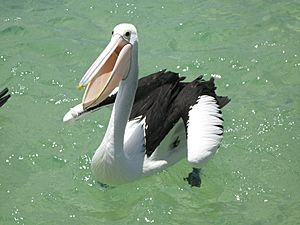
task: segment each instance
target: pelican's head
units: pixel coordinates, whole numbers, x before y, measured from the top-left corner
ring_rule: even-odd
[[[120,36],[127,41],[132,45],[134,45],[136,44],[138,40],[137,31],[134,25],[125,23],[121,23],[123,24],[119,24],[116,26],[115,27],[112,32],[112,38],[114,35],[118,35]]]
[[[84,110],[96,105],[100,103],[109,96],[112,91],[118,86],[121,81],[126,79],[130,70],[133,49],[136,49],[137,43],[138,42],[137,31],[134,25],[128,24],[123,23],[118,25],[113,29],[112,34],[111,40],[107,46],[87,71],[79,83],[79,87],[83,87],[87,86],[82,102]]]

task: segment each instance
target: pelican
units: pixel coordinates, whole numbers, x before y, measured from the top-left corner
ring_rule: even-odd
[[[91,161],[91,169],[97,181],[110,185],[118,185],[130,182],[166,169],[186,157],[193,170],[186,179],[190,185],[199,187],[201,182],[199,172],[202,167],[215,153],[219,147],[223,138],[223,119],[220,109],[230,101],[229,97],[217,96],[215,92],[216,87],[213,78],[206,82],[201,76],[191,82],[183,82],[184,78],[175,73],[164,70],[139,79],[138,54],[138,39],[137,30],[133,24],[118,24],[113,30],[111,40],[107,46],[87,71],[79,83],[79,87],[86,87],[82,102],[68,111],[63,118],[64,123],[73,121],[85,114],[99,109],[103,106],[114,103],[108,126],[105,134]]]
[[[0,93],[0,107],[4,105],[11,96],[11,95],[6,93],[8,93],[8,88],[4,88]]]

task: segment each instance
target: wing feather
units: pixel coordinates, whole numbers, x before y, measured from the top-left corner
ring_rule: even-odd
[[[215,153],[219,147],[223,138],[223,124],[222,115],[219,109],[219,107],[215,98],[211,96],[205,95],[201,95],[196,104],[190,108],[188,118],[189,116],[187,127],[187,138],[188,160],[195,167],[200,167],[210,159]]]

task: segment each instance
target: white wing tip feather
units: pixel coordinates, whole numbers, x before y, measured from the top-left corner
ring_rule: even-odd
[[[188,162],[195,167],[200,167],[208,161],[212,157],[219,147],[223,138],[223,131],[221,127],[223,123],[222,116],[215,98],[211,96],[204,95],[199,97],[196,104],[192,106],[189,112],[189,118],[187,130]]]

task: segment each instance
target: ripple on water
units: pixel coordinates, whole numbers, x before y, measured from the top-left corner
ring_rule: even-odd
[[[49,138],[46,143],[44,143],[42,144],[42,148],[46,150],[50,150],[54,161],[57,162],[62,163],[61,166],[65,165],[69,162],[68,161],[64,155],[64,144],[62,144],[55,140]]]
[[[113,9],[109,11],[111,15],[112,14],[120,14],[125,15],[131,17],[139,18],[138,11],[138,9],[135,3],[131,3],[119,2],[120,3],[115,3]],[[92,7],[91,9],[93,9]]]
[[[12,76],[10,79],[12,79],[14,85],[10,88],[12,96],[13,95],[23,95],[29,93],[29,86],[38,82],[40,78],[39,75],[36,75],[35,71],[31,69],[26,65],[25,65],[21,62],[17,62],[12,68],[11,66],[10,72]]]
[[[79,173],[81,177],[81,180],[85,182],[89,187],[93,186],[97,183],[93,178],[90,167],[91,161],[91,159],[89,155],[85,154],[79,157],[79,168],[80,172]]]
[[[32,153],[34,154],[29,154],[25,156],[21,154],[15,155],[16,154],[11,154],[5,161],[6,164],[10,166],[19,161],[22,161],[27,162],[29,160],[32,165],[35,165],[37,163],[39,156],[39,154],[37,153]]]
[[[12,26],[7,27],[0,31],[0,35],[20,35],[24,33],[25,29],[23,26],[16,25],[12,25]]]
[[[23,217],[21,213],[17,207],[15,207],[12,209],[12,213],[11,214],[15,223],[17,224],[24,225],[25,223],[24,217]]]
[[[78,99],[79,100],[77,97],[73,98],[68,97],[66,94],[60,94],[62,93],[55,95],[57,96],[53,96],[50,98],[45,100],[46,105],[47,104],[51,103],[57,105],[67,103],[74,102],[78,103]]]
[[[268,202],[267,196],[271,193],[271,189],[267,188],[260,184],[256,182],[254,182],[248,181],[251,179],[245,175],[240,170],[236,170],[232,172],[233,176],[240,180],[240,185],[238,189],[234,195],[236,200],[242,202],[244,202],[255,199],[255,198],[259,198],[261,202]]]

